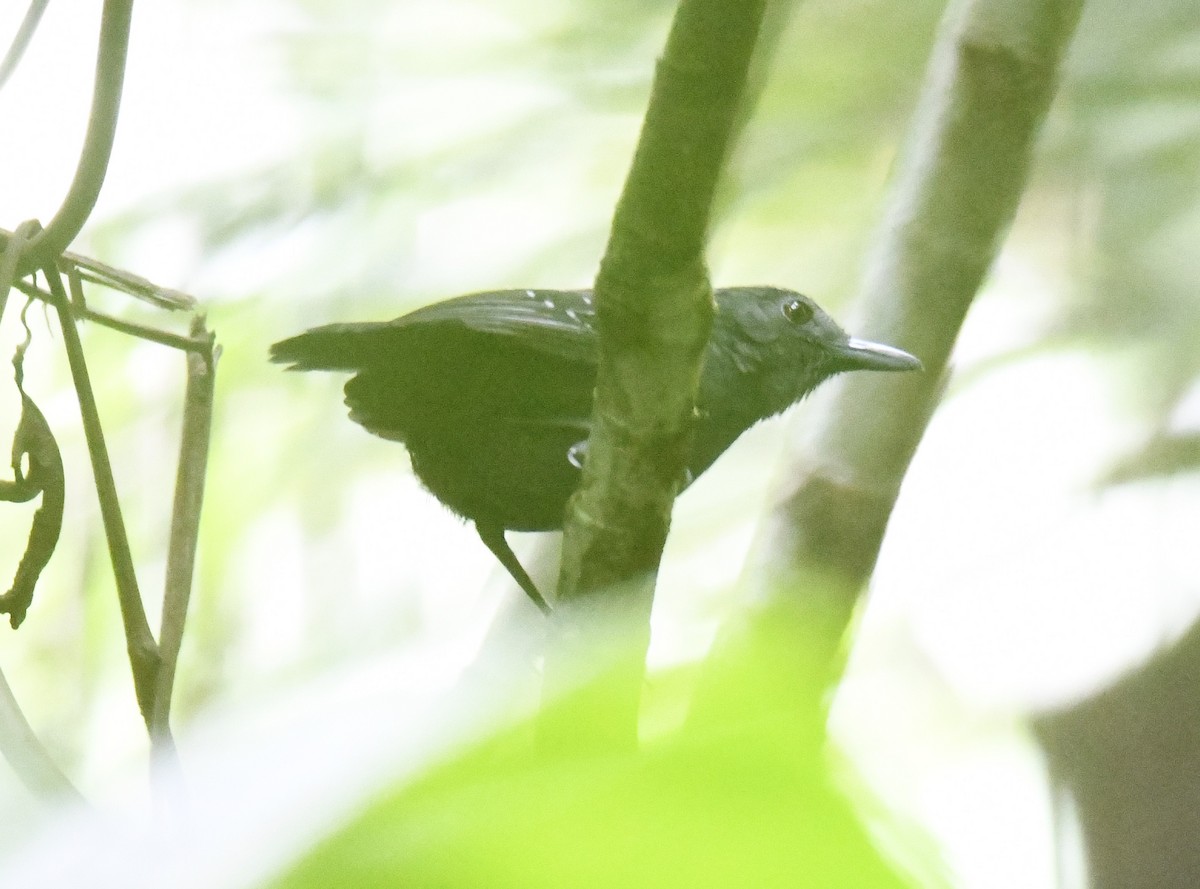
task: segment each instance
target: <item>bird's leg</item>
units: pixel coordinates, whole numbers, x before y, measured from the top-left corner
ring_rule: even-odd
[[[476,529],[480,538],[496,557],[534,604],[545,614],[549,614],[551,609],[521,564],[508,544],[502,527],[484,524],[476,522]]]

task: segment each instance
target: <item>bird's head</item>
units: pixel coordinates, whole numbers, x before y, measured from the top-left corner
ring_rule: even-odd
[[[796,292],[766,286],[724,288],[716,292],[718,309],[705,373],[721,376],[732,374],[740,377],[741,384],[725,391],[737,391],[754,402],[740,406],[763,418],[780,412],[799,400],[826,379],[838,373],[857,370],[900,371],[920,369],[920,360],[897,348],[851,337],[810,298]],[[724,390],[723,381],[718,383],[712,391]]]

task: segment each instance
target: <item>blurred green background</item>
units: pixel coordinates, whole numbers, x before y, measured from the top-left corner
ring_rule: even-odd
[[[284,374],[264,360],[270,342],[325,321],[384,319],[437,299],[486,288],[588,285],[603,248],[673,4],[652,0],[445,0],[441,2],[161,0],[135,8],[132,54],[117,146],[102,202],[76,249],[199,297],[223,351],[198,577],[175,700],[185,759],[191,730],[234,751],[254,748],[279,708],[323,718],[308,701],[347,687],[385,699],[396,683],[449,691],[501,622],[524,625],[524,605],[476,537],[418,488],[401,450],[346,422],[337,378]],[[1089,1],[1016,223],[956,352],[957,375],[906,480],[834,717],[842,747],[885,805],[928,830],[963,887],[1051,886],[1051,826],[1045,786],[1021,716],[1095,687],[1183,629],[1200,604],[1190,533],[1200,518],[1194,437],[1200,434],[1200,12],[1193,0]],[[815,1],[773,6],[753,107],[723,190],[709,260],[717,285],[769,283],[807,291],[853,329],[852,297],[944,4]],[[69,479],[67,527],[26,626],[2,640],[0,663],[42,739],[88,793],[119,807],[142,776],[146,744],[136,713],[87,463],[56,335],[36,313],[28,385],[62,438]],[[695,662],[738,601],[741,563],[772,490],[788,421],[755,428],[678,503],[656,610],[651,664],[662,671]],[[86,116],[98,11],[52,3],[26,60],[0,95],[0,157],[0,226],[52,213],[68,184]],[[161,583],[184,373],[180,356],[94,327],[84,331],[145,593],[156,600]],[[0,513],[0,563],[16,569],[29,515],[13,506]],[[20,811],[29,805],[13,778],[0,768],[0,800]],[[0,386],[4,436],[15,426],[17,395]],[[153,317],[110,296],[96,299],[114,314]],[[23,9],[0,12],[0,34],[11,34]],[[1,353],[19,334],[6,317]]]

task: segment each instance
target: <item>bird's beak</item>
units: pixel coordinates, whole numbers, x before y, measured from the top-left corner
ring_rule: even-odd
[[[838,363],[846,370],[905,371],[922,369],[922,362],[914,356],[901,349],[852,337],[835,349]]]

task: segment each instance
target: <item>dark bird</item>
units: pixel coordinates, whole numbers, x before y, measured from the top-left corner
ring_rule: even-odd
[[[467,295],[427,306],[391,321],[337,324],[316,328],[271,346],[271,359],[297,369],[353,372],[344,389],[351,419],[378,436],[406,444],[415,473],[429,491],[460,517],[473,521],[479,536],[533,601],[545,611],[548,607],[506,541],[505,532],[562,529],[566,504],[578,483],[590,424],[599,350],[595,308],[590,290],[508,290]],[[851,370],[907,371],[921,367],[919,360],[896,348],[851,338],[810,299],[798,293],[771,287],[739,287],[716,290],[716,314],[698,391],[694,436],[685,483],[699,476],[749,427],[788,408],[832,375]]]

